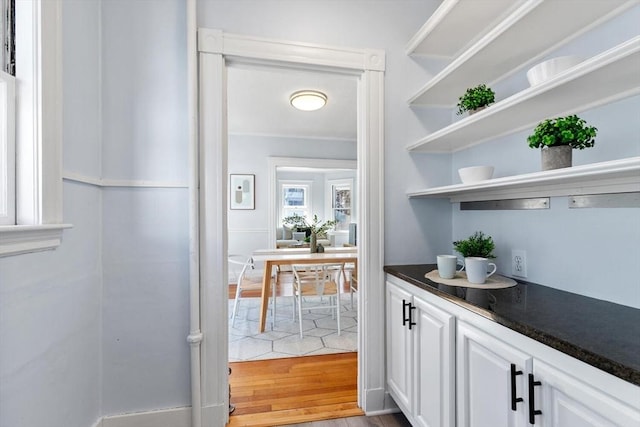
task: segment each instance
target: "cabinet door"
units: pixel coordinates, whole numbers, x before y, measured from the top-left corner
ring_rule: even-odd
[[[535,426],[554,427],[640,427],[640,414],[636,409],[632,408],[572,376],[554,367],[536,359],[533,366],[534,380],[540,382],[539,386],[534,387],[534,397],[535,409],[542,411],[540,415],[535,416]]]
[[[457,330],[457,392],[458,400],[457,410],[459,427],[518,427],[528,425],[526,386],[525,378],[530,371],[532,362],[530,357],[490,335],[462,321],[458,321]],[[516,372],[522,372],[518,375],[513,375],[515,388],[512,387],[511,364],[514,364]],[[516,409],[512,410],[512,401],[516,398],[524,399],[516,403]]]
[[[414,425],[424,427],[455,427],[455,397],[454,393],[455,387],[454,381],[455,377],[455,325],[454,316],[415,296],[414,303],[416,307],[413,317],[416,324],[413,328],[414,391],[413,409]]]
[[[411,413],[412,409],[410,395],[412,383],[411,372],[411,353],[412,349],[411,332],[403,320],[408,314],[408,307],[404,304],[412,302],[412,294],[388,282],[387,283],[386,299],[387,333],[387,382],[392,395],[398,405],[407,413]]]

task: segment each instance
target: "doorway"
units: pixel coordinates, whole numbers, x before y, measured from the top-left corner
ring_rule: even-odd
[[[226,99],[227,93],[227,60],[240,58],[270,64],[313,68],[353,74],[358,80],[358,138],[357,142],[358,162],[358,192],[361,196],[358,223],[367,225],[359,230],[359,280],[362,285],[360,307],[358,370],[358,404],[367,412],[382,411],[385,403],[384,336],[384,321],[381,315],[384,311],[383,236],[383,155],[384,53],[379,51],[336,48],[299,43],[279,42],[228,34],[215,30],[200,29],[198,33],[199,83],[199,154],[200,162],[199,233],[201,330],[203,335],[197,366],[200,374],[203,421],[216,425],[227,418],[228,402],[227,376],[228,348],[227,328],[228,322],[226,255],[228,251],[227,220],[226,214],[228,191]]]

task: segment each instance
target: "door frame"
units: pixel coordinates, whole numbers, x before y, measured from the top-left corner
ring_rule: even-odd
[[[384,81],[385,55],[383,51],[370,49],[357,49],[269,39],[226,33],[220,30],[200,28],[197,35],[198,83],[198,135],[196,162],[199,180],[196,199],[198,217],[197,224],[190,224],[191,240],[197,242],[199,270],[199,304],[191,304],[192,320],[199,313],[200,328],[190,328],[201,332],[197,339],[192,339],[192,379],[199,380],[199,387],[193,387],[193,403],[201,408],[198,417],[204,426],[224,426],[228,418],[228,357],[227,222],[227,93],[226,64],[230,61],[241,61],[350,74],[357,77],[358,91],[357,125],[358,129],[357,146],[358,191],[361,209],[358,214],[358,257],[360,282],[367,285],[360,288],[359,304],[358,404],[367,413],[379,412],[385,409],[385,369],[383,240],[384,234]]]

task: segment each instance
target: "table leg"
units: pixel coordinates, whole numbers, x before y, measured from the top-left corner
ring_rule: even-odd
[[[260,333],[264,332],[265,328],[266,320],[266,316],[268,308],[270,291],[271,273],[273,266],[271,261],[265,261],[263,280],[262,286],[261,303],[261,307],[259,323],[259,331]]]

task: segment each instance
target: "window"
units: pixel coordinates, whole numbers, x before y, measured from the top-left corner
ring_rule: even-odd
[[[332,180],[328,181],[330,192],[330,198],[331,218],[338,221],[335,227],[335,230],[340,231],[348,231],[352,216],[352,192],[353,182],[350,178],[345,180]]]
[[[295,214],[298,214],[309,219],[311,218],[311,183],[307,181],[280,181],[281,193],[281,209],[280,216],[281,220],[288,216]]]
[[[15,55],[14,32],[14,0],[0,0],[0,4],[2,11],[2,19],[0,19],[0,39],[2,67],[0,71],[0,225],[15,225],[15,77]]]
[[[28,1],[0,0],[0,4],[15,6],[15,24],[8,24],[3,20],[2,28],[7,28],[11,26],[15,27],[15,60],[8,54],[9,62],[15,66],[15,79],[21,83],[15,86],[15,104],[10,103],[6,110],[15,109],[15,147],[15,156],[7,149],[3,151],[0,169],[5,175],[0,184],[7,188],[15,188],[15,197],[0,191],[1,203],[10,212],[15,212],[15,220],[4,219],[0,226],[0,257],[56,248],[61,242],[63,229],[71,226],[62,224],[62,173],[61,169],[62,129],[62,58],[61,54],[62,36],[61,27],[62,5],[61,0],[32,0]],[[2,35],[2,47],[4,51],[6,36]],[[6,83],[7,93],[11,91],[11,83]],[[10,179],[15,180],[15,184],[8,183]],[[1,133],[7,132],[8,126]]]

